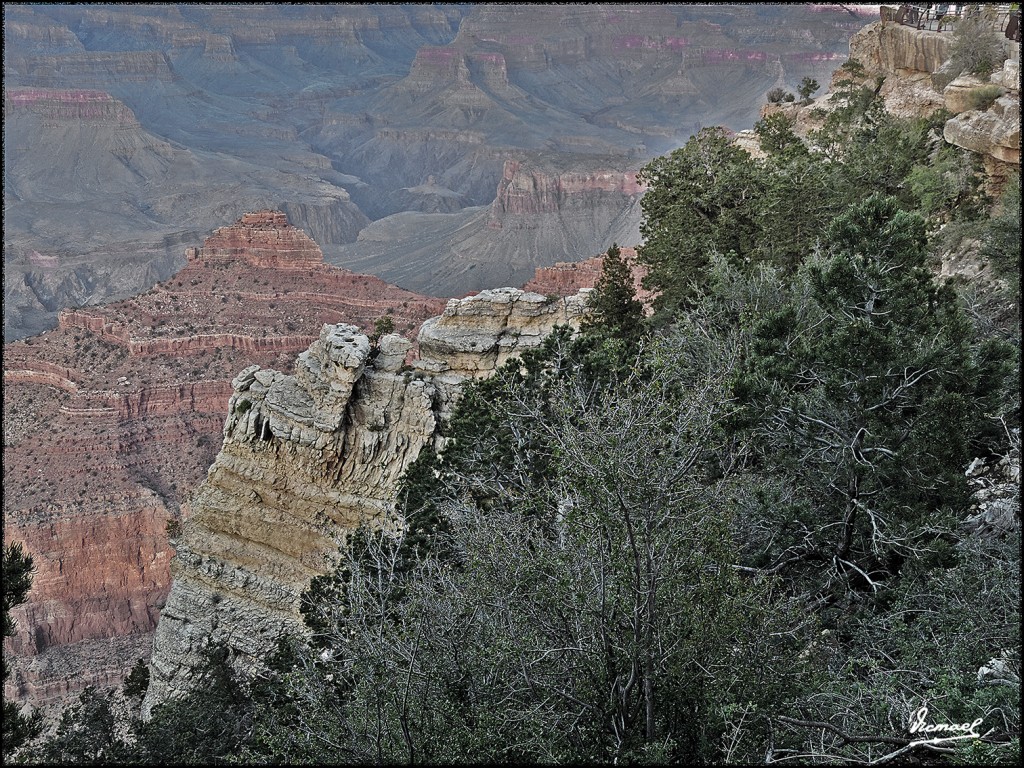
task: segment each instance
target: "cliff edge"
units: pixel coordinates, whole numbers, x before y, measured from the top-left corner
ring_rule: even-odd
[[[394,512],[398,480],[424,447],[440,440],[439,427],[449,416],[464,382],[490,375],[507,360],[540,343],[558,324],[576,326],[585,311],[587,291],[566,298],[550,298],[509,287],[449,301],[442,315],[425,321],[418,336],[419,357],[409,366],[403,364],[413,342],[396,334],[386,335],[375,345],[353,325],[324,325],[318,339],[298,356],[291,375],[250,365],[233,379],[222,449],[187,505],[192,509],[173,544],[177,552],[171,563],[172,587],[155,633],[149,689],[142,708],[146,718],[156,704],[187,692],[202,661],[201,650],[211,641],[225,642],[239,667],[252,667],[271,650],[282,633],[303,631],[298,599],[313,577],[330,572],[347,532],[362,524],[401,525]]]

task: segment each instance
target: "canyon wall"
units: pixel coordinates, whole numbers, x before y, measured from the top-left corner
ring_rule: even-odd
[[[344,324],[324,326],[317,340],[298,356],[291,375],[250,365],[233,379],[222,447],[205,480],[193,494],[171,566],[173,584],[154,637],[150,684],[142,709],[145,717],[156,704],[187,692],[201,663],[201,650],[211,641],[224,641],[239,667],[257,666],[285,632],[303,632],[298,599],[313,577],[330,571],[348,532],[363,523],[380,526],[402,525],[394,511],[398,481],[420,450],[439,441],[439,426],[449,417],[464,381],[487,376],[508,360],[539,344],[556,325],[576,325],[585,310],[586,291],[567,298],[549,298],[509,287],[449,301],[443,313],[424,322],[417,338],[419,355],[410,366],[402,366],[412,342],[396,334],[382,337],[376,350],[358,328]]]
[[[837,106],[836,94],[851,84],[877,88],[888,112],[902,118],[928,117],[943,108],[952,114],[943,127],[942,136],[946,142],[975,153],[980,157],[985,171],[986,191],[994,198],[998,197],[1008,178],[1020,172],[1020,44],[1003,38],[1001,26],[992,27],[1004,48],[1005,57],[990,76],[982,77],[969,73],[960,73],[951,59],[954,37],[949,28],[941,32],[898,24],[889,19],[888,9],[882,7],[882,20],[871,23],[850,38],[850,61],[860,65],[859,69],[844,67],[835,70],[827,93],[808,104],[767,104],[761,110],[762,117],[779,112],[790,118],[797,134],[805,136],[822,126],[825,114]],[[739,143],[756,156],[760,152],[758,142],[750,130],[739,135]]]
[[[543,152],[518,152],[506,159],[491,204],[441,215],[406,212],[381,219],[363,230],[356,242],[329,250],[329,262],[376,275],[411,289],[435,295],[457,296],[499,285],[524,285],[538,268],[602,254],[611,244],[634,245],[640,241],[641,200],[644,190],[635,177],[643,164],[622,156],[588,155],[579,159],[572,171],[561,168],[557,156]]]
[[[318,337],[324,323],[347,322],[370,334],[377,320],[389,316],[397,331],[413,337],[423,321],[444,311],[445,301],[402,290],[377,278],[326,266],[316,243],[278,211],[256,211],[213,233],[201,247],[188,248],[185,268],[143,295],[103,306],[61,310],[58,327],[35,338],[4,344],[4,541],[21,541],[34,559],[36,573],[28,603],[14,609],[17,634],[5,640],[5,655],[14,669],[6,691],[11,699],[45,708],[61,706],[88,685],[116,685],[138,659],[150,656],[153,630],[170,587],[168,532],[187,514],[186,495],[200,483],[217,454],[235,373],[246,365],[287,366]]]

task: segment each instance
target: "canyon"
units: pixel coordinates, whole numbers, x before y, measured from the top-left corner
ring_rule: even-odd
[[[38,567],[30,602],[14,611],[19,634],[5,643],[16,663],[6,693],[16,700],[56,708],[88,684],[117,685],[137,659],[153,656],[146,708],[188,689],[201,647],[210,637],[228,640],[240,664],[259,656],[283,629],[298,629],[297,598],[311,577],[329,569],[346,530],[361,520],[392,526],[395,482],[421,448],[434,443],[464,381],[485,375],[559,324],[577,321],[608,244],[637,245],[641,195],[634,173],[655,150],[681,144],[694,125],[685,115],[740,128],[754,123],[766,87],[832,71],[842,57],[785,13],[748,7],[740,14],[662,6],[600,6],[603,28],[581,6],[523,10],[518,6],[344,6],[335,14],[269,7],[91,7],[72,25],[72,10],[22,6],[4,14],[16,43],[4,58],[14,75],[5,94],[5,129],[30,148],[4,195],[13,221],[10,240],[5,225],[5,339],[57,327],[4,346],[4,540],[24,540]],[[88,144],[98,150],[65,158],[79,172],[71,186],[27,173],[60,145]],[[865,21],[832,7],[815,11],[815,23],[844,40]],[[742,107],[717,92],[745,78]],[[160,100],[199,108],[167,121]],[[388,316],[396,332],[376,338],[375,323]]]
[[[846,56],[848,38],[866,19],[844,6],[538,5],[435,4],[427,5],[100,5],[4,4],[5,169],[4,340],[24,338],[55,326],[61,308],[102,304],[143,292],[183,268],[182,247],[256,209],[279,209],[318,242],[329,263],[378,276],[413,291],[451,297],[498,285],[520,285],[534,268],[596,255],[637,227],[636,194],[583,185],[583,178],[629,175],[646,160],[681,145],[701,123],[748,127],[767,89],[827,75]],[[527,181],[561,193],[537,208],[508,209],[509,173],[516,188]],[[573,234],[553,236],[559,226]]]
[[[552,325],[577,318],[585,304],[585,291],[570,300],[506,289],[450,301],[442,317],[424,322],[419,334],[419,356],[405,373],[397,366],[409,342],[390,337],[381,340],[380,364],[371,363],[371,342],[348,325],[326,327],[318,340],[297,358],[292,375],[253,366],[236,377],[223,448],[193,500],[196,509],[184,529],[174,563],[174,584],[154,640],[150,685],[142,710],[146,717],[157,704],[186,694],[193,685],[208,642],[224,642],[236,665],[255,669],[281,635],[305,631],[298,614],[299,596],[312,578],[329,571],[348,533],[361,524],[395,528],[405,524],[394,508],[399,477],[421,448],[438,444],[439,427],[457,399],[459,382],[490,373],[503,357],[536,343]],[[506,164],[498,198],[488,211],[498,230],[504,227],[504,216],[553,213],[581,187],[638,193],[621,175],[567,177],[562,185],[548,185],[516,164]],[[599,258],[539,268],[527,288],[568,291],[600,276]],[[877,46],[851,42],[851,50],[867,58],[869,71],[889,67],[882,57],[868,58],[905,32],[881,26]],[[975,524],[982,525],[1007,511],[979,497]],[[529,308],[515,322],[517,301]],[[578,308],[560,315],[569,300]],[[869,25],[863,40],[880,28]],[[903,75],[900,65],[886,77]],[[927,114],[931,97],[919,108]],[[636,257],[626,248],[627,261]]]
[[[392,482],[450,409],[459,380],[494,369],[512,349],[527,346],[531,323],[549,327],[579,313],[579,300],[561,299],[591,287],[600,275],[600,258],[539,270],[525,292],[512,289],[448,306],[446,300],[409,292],[376,278],[327,265],[317,244],[280,210],[245,213],[235,224],[215,230],[201,245],[184,248],[185,268],[142,295],[100,306],[61,310],[57,329],[4,345],[4,541],[21,541],[33,557],[36,570],[29,602],[14,609],[17,634],[4,642],[13,670],[4,694],[53,713],[87,686],[116,687],[136,660],[150,658],[154,632],[171,588],[172,535],[195,507],[192,498],[218,456],[237,372],[252,366],[285,370],[331,326],[342,324],[365,339],[386,318],[396,333],[382,337],[362,386],[386,379],[412,386],[394,372],[410,364],[433,369],[422,436],[410,441],[378,490],[364,483],[361,492],[380,507]],[[446,328],[454,324],[464,330],[480,322],[502,339],[499,346],[468,337],[461,353],[445,346]],[[478,358],[489,345],[495,354],[474,374],[455,358],[471,349]],[[426,333],[428,354],[415,339],[426,322],[442,331]],[[388,437],[383,420],[363,436]],[[402,407],[387,419],[400,419]],[[539,311],[544,320],[526,318]]]
[[[372,334],[376,321],[388,317],[396,330],[413,337],[423,321],[442,312],[446,302],[403,290],[377,279],[326,265],[319,247],[279,211],[259,211],[213,233],[202,247],[187,248],[184,269],[144,294],[102,306],[61,310],[57,329],[4,346],[4,541],[23,541],[36,566],[30,602],[14,610],[18,633],[4,643],[15,668],[7,690],[14,698],[44,705],[65,700],[88,684],[116,685],[136,658],[148,658],[159,611],[170,587],[168,531],[180,522],[187,497],[205,475],[220,446],[233,377],[247,365],[285,366],[318,337],[324,324],[344,321]]]

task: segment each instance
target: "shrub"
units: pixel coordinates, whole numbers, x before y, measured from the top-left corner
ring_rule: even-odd
[[[953,33],[953,42],[950,54],[950,60],[958,73],[967,73],[986,77],[1000,67],[1005,57],[1003,44],[998,33],[992,26],[976,16],[963,17],[956,23]]]
[[[986,111],[1004,92],[1003,88],[995,84],[991,84],[970,90],[967,95],[967,101],[972,110],[979,111]]]
[[[784,100],[787,93],[782,87],[776,87],[767,92],[767,98],[770,103],[780,103]]]

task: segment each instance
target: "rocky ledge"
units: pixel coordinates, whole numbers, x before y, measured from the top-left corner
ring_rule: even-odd
[[[585,310],[587,291],[566,298],[550,298],[511,287],[450,301],[441,315],[424,322],[418,337],[419,357],[404,365],[413,342],[395,333],[382,337],[376,346],[357,327],[346,324],[324,325],[318,338],[297,358],[291,375],[250,365],[233,379],[222,448],[204,481],[192,496],[171,565],[173,584],[155,634],[149,686],[143,712],[190,689],[202,649],[211,640],[224,641],[241,667],[257,665],[284,632],[303,632],[299,609],[300,595],[313,577],[330,571],[347,533],[361,524],[400,525],[393,512],[399,479],[423,447],[440,440],[439,427],[449,416],[464,381],[489,375],[506,361],[537,345],[558,325],[577,325]]]
[[[201,248],[191,248],[184,270],[143,295],[106,305],[63,310],[58,327],[37,337],[4,345],[4,478],[3,517],[5,542],[22,542],[35,561],[36,573],[28,603],[14,609],[16,636],[4,639],[4,653],[13,670],[6,693],[12,700],[46,708],[68,702],[86,685],[114,685],[152,645],[152,633],[170,587],[168,523],[179,523],[187,491],[199,485],[218,452],[234,374],[248,364],[285,368],[317,339],[323,324],[345,322],[371,334],[376,320],[389,316],[396,330],[413,337],[422,321],[443,311],[446,301],[402,290],[381,280],[325,265],[318,245],[279,211],[257,211],[212,234]],[[130,647],[144,651],[116,660],[113,651]]]

